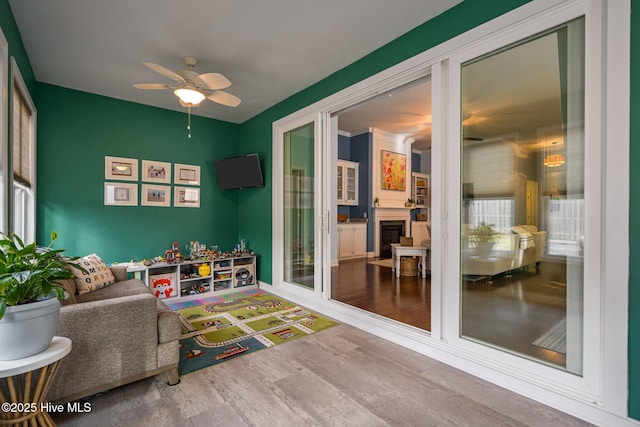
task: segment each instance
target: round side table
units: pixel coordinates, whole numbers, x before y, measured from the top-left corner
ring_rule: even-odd
[[[45,402],[46,396],[62,360],[71,350],[71,339],[55,336],[49,346],[48,349],[35,355],[20,359],[8,361],[0,361],[0,401],[2,405],[0,412],[0,426],[23,425],[36,425],[55,426],[54,422],[46,411],[47,403]]]

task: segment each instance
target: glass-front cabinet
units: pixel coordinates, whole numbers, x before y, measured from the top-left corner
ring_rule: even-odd
[[[337,160],[337,204],[339,205],[358,206],[358,179],[359,165],[358,163],[345,160]]]

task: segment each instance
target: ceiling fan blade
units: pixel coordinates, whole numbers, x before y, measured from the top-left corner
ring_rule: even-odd
[[[141,89],[169,89],[168,85],[163,84],[147,83],[145,84],[136,84],[132,85],[136,88]]]
[[[231,83],[226,77],[219,73],[204,73],[206,74],[201,74],[197,77],[203,81],[206,86],[210,89],[214,90],[223,89],[231,86]]]
[[[160,65],[148,62],[144,62],[145,65],[154,71],[167,77],[173,80],[183,83],[186,82],[184,78],[178,74]]]
[[[207,99],[226,106],[234,107],[238,106],[241,102],[240,98],[237,97],[229,93],[222,91],[216,91],[207,97]]]

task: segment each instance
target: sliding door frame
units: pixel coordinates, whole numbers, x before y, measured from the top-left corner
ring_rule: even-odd
[[[464,33],[296,112],[274,123],[274,141],[281,141],[275,129],[306,115],[324,118],[325,126],[330,115],[384,92],[430,74],[432,82],[433,133],[432,138],[432,329],[431,334],[331,300],[326,292],[299,301],[330,316],[517,392],[583,418],[607,425],[627,416],[628,392],[628,342],[629,218],[629,97],[630,1],[570,0],[559,3],[554,0],[535,0]],[[597,337],[584,351],[598,353],[585,359],[584,376],[579,377],[545,365],[459,338],[459,236],[460,189],[459,66],[465,55],[506,45],[508,40],[522,39],[581,16],[585,16],[587,52],[586,64],[587,86],[594,85],[587,101],[585,122],[589,149],[598,146],[587,160],[587,167],[594,165],[602,173],[595,173],[586,184],[594,191],[601,187],[597,218],[601,241],[591,242],[587,259],[596,263],[586,296],[585,311],[593,309],[596,314],[585,323],[585,331],[590,329]],[[330,206],[330,180],[326,174],[322,198],[322,207]],[[278,152],[274,150],[274,188],[281,185]],[[296,294],[288,293],[278,282],[279,275],[274,274],[273,291],[295,299]],[[323,270],[329,272],[330,246],[325,246]],[[323,150],[325,170],[328,174],[332,149]],[[280,201],[274,193],[274,219]],[[331,145],[326,131],[320,145]],[[274,243],[274,260],[282,255]],[[274,227],[274,240],[280,237]]]
[[[325,234],[326,222],[324,202],[321,196],[324,191],[324,178],[325,174],[322,169],[322,147],[320,142],[323,134],[321,116],[315,112],[298,116],[292,119],[274,123],[273,130],[273,186],[272,190],[273,204],[272,224],[274,237],[272,242],[273,260],[272,271],[274,283],[282,289],[305,298],[320,298],[322,294],[322,288],[323,274],[326,270],[323,264],[323,253],[327,244]],[[313,123],[314,130],[313,153],[314,157],[313,196],[314,213],[313,218],[314,242],[314,284],[313,289],[306,288],[300,285],[285,281],[284,261],[285,257],[284,245],[285,241],[284,208],[285,204],[284,187],[285,180],[284,171],[284,143],[285,133]]]

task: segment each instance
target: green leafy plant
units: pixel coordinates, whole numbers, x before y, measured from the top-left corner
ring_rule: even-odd
[[[492,225],[481,222],[477,226],[469,228],[466,234],[467,239],[472,243],[487,242],[498,242],[500,238],[500,234],[494,229]]]
[[[21,239],[13,233],[9,234],[0,233],[0,320],[4,315],[7,307],[35,302],[47,297],[55,290],[58,300],[64,299],[64,289],[54,283],[57,280],[73,278],[74,276],[68,266],[72,266],[86,272],[84,268],[71,262],[79,258],[64,258],[60,255],[65,249],[51,249],[51,244],[59,237],[55,231],[51,233],[51,243],[46,247],[40,247],[33,243],[25,245]]]

